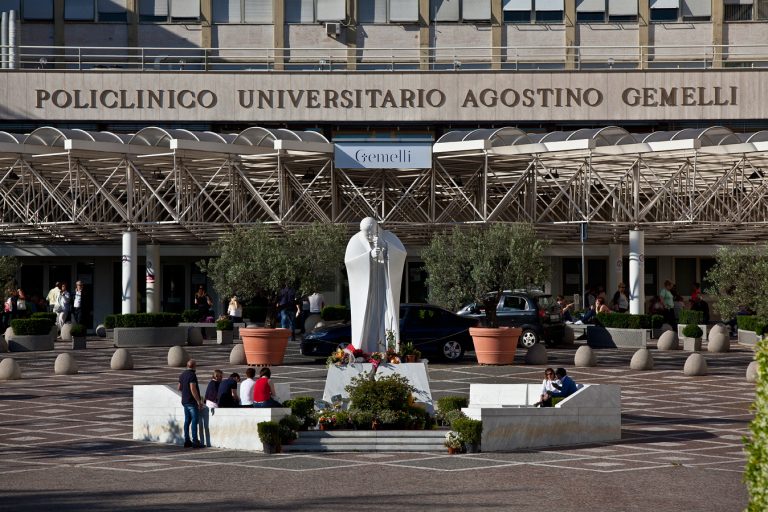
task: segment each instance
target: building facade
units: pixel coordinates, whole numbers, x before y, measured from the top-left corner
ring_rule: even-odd
[[[586,283],[605,287],[610,295],[620,281],[631,282],[638,305],[670,278],[684,296],[705,275],[719,246],[765,240],[767,222],[765,169],[768,61],[768,0],[291,0],[0,0],[3,15],[2,68],[0,72],[0,184],[2,253],[18,255],[24,263],[18,279],[29,295],[46,293],[55,281],[84,281],[94,297],[91,319],[145,303],[149,281],[150,309],[177,311],[189,307],[193,291],[207,280],[194,263],[209,255],[207,244],[231,227],[265,221],[278,230],[314,221],[348,224],[351,233],[362,217],[375,216],[404,240],[410,254],[403,286],[406,301],[425,301],[426,291],[418,254],[434,230],[493,222],[532,222],[549,241],[552,277],[546,288],[553,293],[577,294]],[[332,297],[344,301],[343,285]]]

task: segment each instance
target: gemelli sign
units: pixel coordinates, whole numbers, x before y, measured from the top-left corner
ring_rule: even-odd
[[[468,73],[278,73],[185,73],[182,77],[167,73],[65,72],[48,72],[36,70],[0,73],[0,120],[103,121],[157,122],[168,121],[295,122],[426,122],[453,121],[509,123],[531,120],[608,120],[768,119],[768,102],[759,84],[768,82],[768,71],[740,72],[727,70],[659,72],[594,72],[502,73],[487,71]]]
[[[360,144],[336,143],[334,151],[334,162],[336,168],[349,169],[374,169],[407,168],[414,169],[431,168],[432,162],[432,143],[403,144],[397,143],[372,143]]]

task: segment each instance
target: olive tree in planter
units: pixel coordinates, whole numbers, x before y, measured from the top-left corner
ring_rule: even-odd
[[[515,328],[499,328],[496,309],[504,290],[526,288],[543,283],[548,278],[548,269],[542,253],[548,242],[538,239],[532,226],[528,224],[493,224],[486,226],[473,226],[467,229],[456,227],[450,232],[435,235],[422,255],[429,276],[427,280],[430,301],[454,310],[468,302],[481,303],[485,312],[484,327],[469,329],[473,339],[478,362],[482,364],[509,364],[513,362],[518,340],[522,330]]]
[[[282,363],[290,332],[286,329],[276,329],[276,308],[279,291],[287,284],[291,285],[299,296],[333,286],[337,272],[343,262],[346,239],[346,230],[343,226],[327,224],[311,224],[286,233],[261,223],[252,227],[235,229],[212,244],[212,252],[218,256],[206,261],[197,262],[200,269],[210,277],[214,288],[222,297],[238,296],[244,302],[259,297],[265,299],[267,306],[264,328],[241,328],[239,332],[243,342],[248,364],[265,365]]]

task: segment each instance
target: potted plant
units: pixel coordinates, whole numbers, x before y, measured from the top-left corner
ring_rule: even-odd
[[[229,345],[233,343],[233,325],[232,321],[227,318],[222,318],[216,321],[217,339],[217,344],[222,345]]]
[[[418,361],[420,357],[421,353],[414,346],[412,342],[407,342],[401,345],[400,356],[404,362],[409,363],[413,363]]]
[[[198,262],[200,269],[210,277],[214,288],[221,297],[237,296],[244,301],[261,298],[267,306],[264,328],[252,327],[240,329],[248,365],[263,365],[282,364],[289,337],[293,334],[287,329],[276,329],[277,302],[280,290],[287,284],[295,289],[297,297],[331,287],[335,281],[336,273],[342,264],[346,242],[346,230],[342,225],[312,224],[284,234],[265,224],[258,224],[250,228],[239,228],[227,234],[212,244],[211,249],[218,257]]]
[[[484,227],[475,226],[465,231],[456,226],[451,232],[436,235],[422,254],[428,275],[429,301],[442,305],[454,311],[468,302],[480,305],[485,312],[483,327],[470,328],[479,364],[513,364],[521,328],[499,328],[496,309],[504,290],[528,288],[542,283],[547,279],[548,269],[542,253],[548,242],[538,239],[532,226],[528,224],[492,224]]]
[[[263,446],[264,453],[272,454],[273,453],[281,453],[281,428],[278,422],[271,421],[265,421],[257,424],[257,430],[259,438]]]
[[[452,431],[448,431],[445,436],[444,444],[448,449],[448,454],[455,454],[460,453],[462,448],[463,444],[461,437],[458,432]]]
[[[465,449],[467,453],[477,453],[480,449],[482,434],[482,421],[464,417],[459,417],[452,422],[451,426],[452,430],[457,432],[463,443]]]
[[[72,324],[70,332],[72,339],[72,349],[75,350],[86,349],[86,334],[87,332],[85,326],[78,324]]]
[[[318,426],[320,430],[329,430],[333,428],[336,422],[336,418],[332,412],[330,413],[325,413],[320,415],[318,419]]]
[[[697,324],[688,324],[683,328],[684,351],[701,351],[701,346],[703,331]]]

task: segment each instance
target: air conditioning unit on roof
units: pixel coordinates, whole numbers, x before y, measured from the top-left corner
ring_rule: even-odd
[[[340,34],[341,30],[341,23],[327,23],[325,24],[326,34],[329,36],[334,37],[332,36],[337,36]]]

